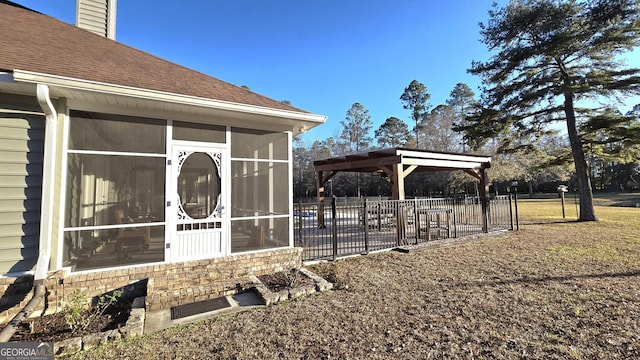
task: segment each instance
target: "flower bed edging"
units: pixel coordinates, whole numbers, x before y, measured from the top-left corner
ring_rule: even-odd
[[[255,276],[251,278],[251,282],[255,283],[254,289],[262,300],[266,306],[272,305],[282,301],[291,300],[299,298],[317,292],[322,292],[330,290],[333,288],[333,284],[311,272],[305,268],[299,268],[298,270],[306,276],[313,280],[314,285],[308,285],[284,290],[277,292],[272,292]]]
[[[54,355],[62,355],[71,354],[83,350],[91,349],[109,341],[124,339],[135,337],[143,334],[145,315],[145,297],[137,297],[133,302],[129,317],[126,322],[125,326],[121,328],[84,336],[71,338],[58,342],[54,342]]]
[[[145,314],[145,297],[138,297],[133,301],[130,314],[125,325],[121,328],[81,337],[75,337],[54,343],[54,355],[60,355],[71,354],[83,350],[88,350],[110,341],[131,338],[142,335],[144,331]],[[333,289],[333,284],[311,272],[305,268],[299,268],[298,270],[313,281],[313,285],[309,285],[281,291],[276,293],[272,292],[255,276],[249,277],[250,283],[253,283],[253,288],[266,305],[272,305],[282,301],[291,300],[315,293],[327,291]]]

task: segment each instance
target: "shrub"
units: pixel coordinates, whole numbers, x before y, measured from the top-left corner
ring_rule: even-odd
[[[85,294],[78,290],[75,290],[72,295],[71,299],[68,304],[66,304],[62,311],[66,323],[72,331],[86,329],[91,323],[104,314],[105,311],[112,305],[116,303],[122,294],[122,290],[118,290],[99,296],[97,302],[93,309],[89,309],[88,305],[89,302]]]

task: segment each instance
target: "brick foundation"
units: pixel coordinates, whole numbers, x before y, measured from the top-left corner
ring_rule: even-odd
[[[31,275],[15,278],[0,278],[0,294],[2,294],[0,298],[0,323],[4,323],[10,320],[21,309],[26,305],[33,295],[33,276]]]
[[[115,289],[132,287],[134,283],[146,282],[146,310],[156,310],[232,294],[253,284],[251,277],[285,270],[301,266],[302,248],[285,248],[249,254],[171,264],[163,264],[137,267],[125,269],[77,274],[59,271],[49,273],[46,283],[47,294],[46,299],[31,316],[36,316],[58,312],[70,298],[75,290],[81,290],[89,299]],[[32,297],[33,275],[16,278],[0,278],[0,323],[5,323],[24,307]]]

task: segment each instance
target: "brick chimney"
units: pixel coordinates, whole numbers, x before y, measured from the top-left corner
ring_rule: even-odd
[[[76,26],[108,38],[115,40],[116,26],[116,0],[77,0],[76,17]]]

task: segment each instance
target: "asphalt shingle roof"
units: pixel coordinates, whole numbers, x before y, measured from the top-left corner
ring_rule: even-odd
[[[21,70],[111,84],[245,104],[300,112],[304,111],[188,68],[176,64],[123,44],[100,36],[6,0],[0,0],[0,71]]]

